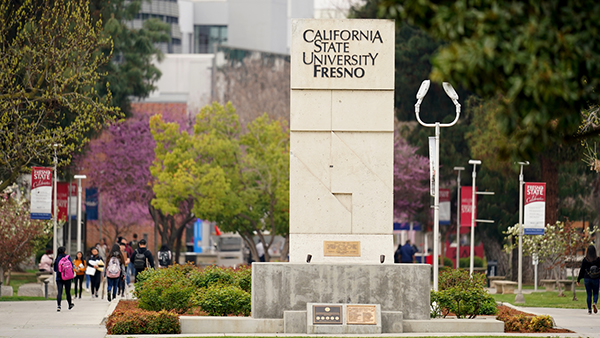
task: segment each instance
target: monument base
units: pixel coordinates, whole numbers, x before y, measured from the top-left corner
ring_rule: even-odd
[[[346,264],[339,263],[334,264],[254,263],[252,267],[252,317],[257,318],[284,318],[285,311],[306,311],[307,303],[348,304],[379,304],[382,312],[401,312],[404,320],[427,320],[430,316],[430,284],[431,266],[423,264],[362,264],[358,263]]]

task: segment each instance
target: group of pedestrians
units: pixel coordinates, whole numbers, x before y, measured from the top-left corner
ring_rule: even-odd
[[[71,284],[74,283],[74,298],[81,298],[83,289],[83,282],[86,278],[86,289],[89,288],[92,298],[98,298],[102,279],[105,276],[107,283],[107,299],[109,303],[119,295],[124,298],[126,287],[130,284],[132,275],[136,278],[138,274],[147,268],[155,268],[153,255],[147,248],[147,242],[144,238],[138,242],[135,234],[134,240],[128,243],[125,238],[119,237],[110,250],[106,250],[105,240],[91,248],[86,259],[81,251],[77,252],[74,259],[66,254],[66,248],[62,246],[58,248],[56,259],[52,260],[52,251],[48,250],[41,258],[39,266],[40,271],[56,271],[57,301],[57,311],[61,311],[63,288],[66,295],[69,310],[75,306],[71,294]],[[159,252],[159,267],[165,267],[171,264],[171,253],[164,244]]]

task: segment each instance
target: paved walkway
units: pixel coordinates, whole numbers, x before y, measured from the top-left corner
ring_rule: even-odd
[[[0,337],[17,337],[22,338],[45,337],[53,338],[78,337],[102,338],[106,336],[106,330],[102,322],[114,308],[117,302],[108,303],[106,299],[92,298],[88,294],[79,299],[74,300],[75,306],[71,311],[67,310],[67,302],[63,301],[61,312],[56,312],[56,301],[34,301],[0,302]],[[600,338],[600,313],[595,315],[588,315],[586,310],[576,309],[537,308],[515,307],[519,310],[535,314],[547,314],[553,317],[557,327],[566,328],[576,332],[576,334],[549,334],[554,337],[595,337]],[[388,334],[374,336],[401,337],[438,336],[479,336],[483,335],[498,336],[517,336],[548,337],[548,334],[510,334],[506,333],[498,334],[477,334],[469,333],[435,334],[430,333],[416,334]],[[168,335],[172,337],[178,337],[203,336],[186,334],[184,335]],[[255,336],[289,336],[284,334],[271,335],[259,334]],[[149,335],[139,335],[138,337],[157,337]],[[240,336],[232,334],[218,336]],[[304,336],[302,335],[294,334],[290,336]]]

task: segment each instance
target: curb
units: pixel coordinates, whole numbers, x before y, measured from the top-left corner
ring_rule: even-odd
[[[116,301],[111,302],[105,314],[100,323],[100,325],[101,325],[105,326],[108,319],[108,318],[116,308],[118,304],[121,300],[119,298],[119,300],[115,302]]]

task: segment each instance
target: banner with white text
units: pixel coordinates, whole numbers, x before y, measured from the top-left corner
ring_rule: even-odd
[[[429,149],[430,177],[430,195],[435,198],[435,137],[429,137]]]
[[[462,186],[461,189],[461,202],[460,200],[461,206],[460,208],[461,212],[461,227],[471,227],[471,222],[473,205],[472,190],[473,192],[472,186]],[[476,213],[476,199],[475,201],[475,215]],[[476,223],[473,225],[476,226]]]
[[[524,192],[524,221],[523,223],[525,235],[543,235],[545,228],[545,203],[546,183],[525,183]]]
[[[439,225],[449,225],[451,220],[450,193],[450,189],[439,189],[440,193],[439,202]]]
[[[53,170],[52,168],[38,167],[32,167],[32,174],[31,197],[31,210],[30,208],[31,219],[43,219],[50,220],[52,212],[52,178]]]

